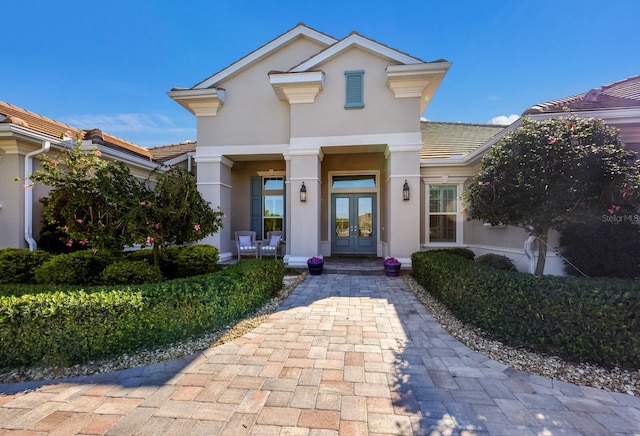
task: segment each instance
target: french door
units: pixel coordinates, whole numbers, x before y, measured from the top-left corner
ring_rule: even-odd
[[[332,254],[375,254],[377,250],[376,219],[376,194],[366,193],[362,194],[332,194],[332,216],[331,220],[332,230]]]

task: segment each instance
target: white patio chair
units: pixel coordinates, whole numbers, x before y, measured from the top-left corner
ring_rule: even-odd
[[[267,239],[263,243],[261,247],[261,256],[273,256],[278,260],[278,255],[282,243],[284,238],[284,231],[268,231],[267,234]]]
[[[238,260],[240,260],[242,255],[254,255],[257,259],[259,253],[258,246],[256,242],[256,231],[236,231],[235,234],[235,238],[237,250]]]

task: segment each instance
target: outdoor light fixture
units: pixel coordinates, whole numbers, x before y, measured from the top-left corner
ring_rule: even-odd
[[[406,179],[403,186],[403,199],[404,201],[408,201],[410,198],[410,189]]]
[[[302,202],[306,202],[307,196],[306,186],[305,185],[303,181],[300,190],[300,201]]]

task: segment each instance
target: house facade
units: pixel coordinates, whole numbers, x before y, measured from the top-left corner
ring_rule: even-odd
[[[451,64],[443,60],[426,62],[355,33],[339,40],[300,24],[191,88],[174,88],[168,95],[196,116],[198,136],[195,157],[198,169],[198,185],[205,198],[225,212],[222,231],[208,241],[219,247],[222,260],[235,255],[234,232],[253,229],[261,240],[269,230],[285,230],[287,264],[304,265],[310,256],[353,255],[391,256],[410,266],[410,254],[423,248],[465,246],[467,227],[459,197],[463,187],[478,168],[479,159],[465,160],[469,153],[505,128],[497,126],[420,122],[420,118],[436,92]]]

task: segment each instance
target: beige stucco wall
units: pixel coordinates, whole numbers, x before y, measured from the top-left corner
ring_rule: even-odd
[[[198,145],[234,145],[285,144],[290,142],[289,103],[279,100],[269,81],[268,73],[273,70],[278,71],[286,71],[321,50],[324,47],[305,38],[298,38],[283,48],[251,66],[242,72],[219,83],[217,87],[225,89],[225,102],[215,117],[197,117]]]
[[[315,68],[324,71],[324,86],[313,104],[297,104],[291,106],[291,137],[315,137],[410,132],[419,132],[420,98],[396,99],[393,93],[386,85],[386,67],[393,64],[389,59],[383,59],[357,48],[351,48]],[[363,95],[364,109],[345,109],[345,79],[344,72],[350,70],[364,70]]]
[[[15,141],[0,141],[0,205],[3,205],[0,209],[0,248],[9,247],[15,247],[22,248],[26,246],[24,239],[24,223],[23,219],[24,201],[24,193],[21,183],[14,181],[15,177],[22,175],[24,171],[24,160],[23,156],[18,155],[16,151],[17,145]]]

